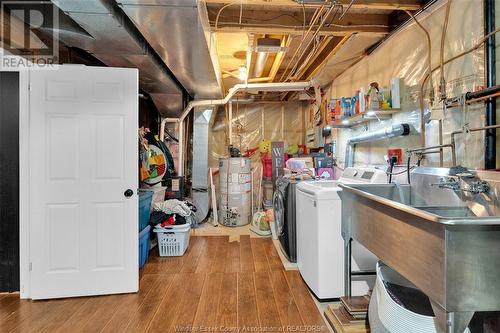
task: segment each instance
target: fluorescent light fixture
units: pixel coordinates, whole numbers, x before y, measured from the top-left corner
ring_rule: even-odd
[[[349,124],[349,120],[343,120],[342,123],[344,125],[348,125]]]
[[[247,70],[246,66],[243,65],[239,67],[238,72],[238,76],[240,80],[245,80],[247,76]]]

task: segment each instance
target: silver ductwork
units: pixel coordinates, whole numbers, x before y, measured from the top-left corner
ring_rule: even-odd
[[[269,56],[269,53],[265,52],[258,52],[257,54],[257,58],[254,66],[253,73],[253,77],[258,78],[262,76],[263,75],[266,63]]]
[[[209,138],[210,123],[216,112],[213,108],[195,108],[194,112],[193,135],[193,156],[197,156],[192,161],[192,199],[197,208],[197,213],[196,213],[198,221],[202,221],[207,217],[209,210],[209,202],[210,198],[209,191],[209,176],[208,172],[209,168],[208,162],[209,158],[209,144],[208,146]]]
[[[204,1],[197,0],[115,0],[118,4],[141,32],[144,37],[174,74],[193,98],[197,99],[222,98],[221,80],[216,51],[216,45],[214,37],[210,32],[207,9]]]
[[[359,135],[349,138],[346,143],[345,162],[345,168],[354,166],[354,149],[356,144],[381,140],[396,137],[410,135],[410,125],[406,124],[398,124],[385,127],[378,130],[363,133]]]
[[[70,31],[61,31],[59,35],[62,42],[68,46],[82,49],[90,53],[108,66],[138,68],[140,88],[149,93],[163,117],[178,116],[178,112],[182,109],[182,86],[175,78],[163,62],[147,43],[143,37],[124,15],[114,2],[105,0],[51,0],[92,37],[76,34]]]

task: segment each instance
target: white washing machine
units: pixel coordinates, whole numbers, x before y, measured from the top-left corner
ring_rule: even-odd
[[[388,177],[384,171],[373,168],[354,168],[350,167],[345,170],[341,178],[336,181],[307,181],[297,184],[296,214],[297,232],[297,262],[299,270],[304,280],[315,295],[319,300],[338,298],[344,295],[344,243],[341,233],[341,200],[338,194],[341,189],[337,184],[342,183],[348,184],[363,183],[387,183]],[[378,259],[370,252],[357,242],[352,241],[352,270],[374,270]],[[352,276],[352,296],[365,295],[373,286],[375,282],[375,276]]]

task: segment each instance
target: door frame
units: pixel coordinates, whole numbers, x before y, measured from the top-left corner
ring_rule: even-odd
[[[30,112],[29,89],[29,83],[30,71],[27,69],[17,68],[1,69],[2,72],[17,72],[19,75],[19,165],[19,258],[20,280],[19,291],[21,299],[26,299],[31,297],[30,288],[31,283],[30,268],[30,242],[29,197],[30,190],[29,147],[29,120]]]
[[[30,256],[30,230],[29,207],[30,182],[29,153],[29,134],[30,104],[29,98],[30,80],[30,70],[19,70],[19,94],[20,98],[19,111],[19,174],[20,182],[19,187],[20,199],[19,206],[20,244],[20,298],[25,299],[30,298],[31,294]]]

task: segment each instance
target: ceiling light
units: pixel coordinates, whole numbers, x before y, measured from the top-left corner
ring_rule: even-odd
[[[245,80],[247,77],[247,70],[246,66],[243,65],[239,67],[238,72],[238,78],[241,80]]]
[[[365,115],[370,116],[375,116],[376,115],[375,111],[369,111],[365,113],[367,114]]]
[[[257,42],[255,47],[251,48],[251,51],[255,52],[276,53],[280,52],[284,52],[288,50],[288,47],[282,47],[281,44],[282,43],[281,39],[277,38],[259,38],[258,37]]]
[[[347,120],[343,120],[342,123],[344,125],[348,125],[349,123],[349,121]]]

